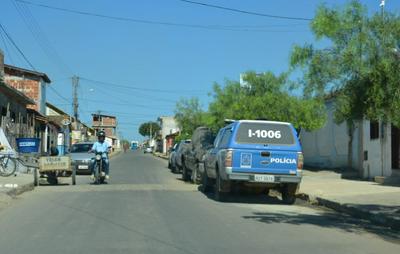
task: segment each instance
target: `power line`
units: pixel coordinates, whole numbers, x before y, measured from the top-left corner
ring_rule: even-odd
[[[177,100],[173,100],[162,98],[152,96],[142,93],[136,91],[135,94],[135,99],[152,99],[158,101],[162,101],[169,102],[175,104],[176,104]],[[126,91],[116,90],[112,90],[104,88],[107,87],[105,86],[109,87],[109,85],[106,85],[97,83],[96,89],[106,94],[112,93],[117,94],[126,95]],[[126,100],[118,98],[121,101],[128,103]]]
[[[14,62],[10,52],[7,45],[6,40],[3,35],[2,31],[0,31],[0,36],[4,45],[5,50],[7,54],[10,59],[10,61],[13,65],[14,63]]]
[[[233,28],[232,26],[210,25],[189,24],[160,21],[147,20],[141,19],[137,19],[125,17],[113,16],[91,12],[71,9],[58,7],[44,4],[35,3],[30,1],[24,0],[15,0],[15,1],[26,4],[32,5],[38,7],[45,8],[53,10],[65,12],[82,15],[113,20],[129,22],[145,24],[152,25],[159,25],[179,27],[193,28],[211,30],[222,30],[226,31],[247,32],[290,32],[288,31],[281,31],[263,30],[255,29]]]
[[[101,81],[89,79],[87,78],[81,77],[82,80],[86,80],[86,81],[95,83],[102,84],[110,86],[118,87],[127,89],[143,91],[159,92],[164,93],[173,93],[173,94],[185,92],[193,94],[193,92],[200,92],[202,91],[188,90],[167,90],[159,89],[143,88],[131,86],[115,84],[115,83]]]
[[[239,13],[250,15],[260,16],[265,17],[279,19],[294,20],[307,21],[311,21],[312,19],[311,18],[297,17],[284,16],[278,15],[274,15],[249,11],[233,8],[222,6],[210,4],[199,2],[187,0],[177,0],[179,1],[187,3],[196,5],[200,5],[206,7],[214,8]]]
[[[68,105],[71,105],[71,101],[66,98],[57,91],[56,89],[49,85],[48,87],[58,96],[65,101],[68,102]]]
[[[10,35],[9,35],[2,24],[0,22],[0,27],[2,31],[3,31],[5,35],[8,39],[13,45],[21,55],[31,68],[35,71],[36,71],[36,70],[32,64],[27,58],[20,48],[17,45]]]
[[[32,14],[27,5],[22,4],[15,0],[10,0],[13,4],[18,13],[21,17],[26,26],[39,46],[51,62],[52,61],[59,69],[59,70],[65,74],[69,75],[72,73],[69,67],[65,63],[55,49],[51,44],[48,38],[35,18]]]
[[[126,103],[112,103],[108,102],[105,104],[109,105],[122,106],[131,106],[144,108],[151,109],[157,109],[173,106],[171,105],[161,105],[157,107],[151,107],[151,105],[155,106],[153,104],[147,105],[137,104],[128,102]],[[84,101],[99,103],[104,103],[104,100],[97,100],[85,98],[82,98],[79,100]]]

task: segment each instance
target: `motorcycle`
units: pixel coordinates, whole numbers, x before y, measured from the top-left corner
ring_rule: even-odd
[[[103,167],[103,155],[107,155],[106,154],[105,152],[95,152],[95,159],[96,163],[95,174],[95,184],[103,184],[105,180],[105,173]]]

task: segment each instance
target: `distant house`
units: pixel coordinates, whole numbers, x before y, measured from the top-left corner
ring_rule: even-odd
[[[160,133],[159,131],[160,141],[160,152],[165,153],[167,152],[170,144],[168,144],[167,136],[172,134],[178,132],[179,130],[178,124],[173,116],[160,116],[158,119],[159,124],[161,128]]]
[[[383,176],[400,175],[400,131],[397,127],[379,122],[375,122],[366,119],[357,121],[353,135],[352,148],[352,168],[358,170],[360,177],[367,179],[371,179],[376,176]],[[338,125],[334,121],[334,105],[335,99],[331,97],[326,103],[328,117],[325,126],[316,131],[310,132],[301,131],[301,138],[306,166],[322,168],[337,168],[348,169],[348,146],[349,138],[346,122]]]
[[[0,50],[0,73],[3,78],[4,83],[1,89],[2,101],[2,124],[5,128],[6,134],[10,136],[8,141],[15,146],[15,137],[33,137],[41,139],[41,143],[40,152],[44,153],[48,151],[47,139],[48,127],[52,124],[48,122],[45,115],[46,86],[51,82],[46,74],[17,67],[4,64],[4,54]],[[13,101],[18,104],[12,104]],[[24,105],[25,109],[22,108]]]
[[[48,86],[51,82],[47,75],[44,73],[39,72],[25,69],[22,68],[4,64],[4,81],[5,83],[23,93],[30,98],[34,100],[35,104],[28,107],[37,111],[41,114],[45,115],[46,92],[47,84]]]
[[[107,141],[114,147],[112,148],[120,148],[120,142],[117,136],[116,130],[117,128],[117,119],[115,116],[100,114],[92,114],[92,127],[95,131],[95,135],[97,135],[98,131],[102,130],[105,132]]]

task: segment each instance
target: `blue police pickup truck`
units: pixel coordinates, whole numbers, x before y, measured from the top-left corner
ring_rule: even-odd
[[[214,187],[216,200],[222,200],[230,192],[232,188],[242,185],[249,187],[271,189],[278,189],[282,194],[282,200],[289,205],[295,202],[295,195],[301,181],[303,162],[303,157],[301,145],[298,139],[296,130],[290,123],[282,122],[251,120],[236,120],[219,130],[212,149],[208,150],[204,157],[204,164],[199,167],[199,173],[201,174],[202,182],[201,188],[204,192],[208,192]]]

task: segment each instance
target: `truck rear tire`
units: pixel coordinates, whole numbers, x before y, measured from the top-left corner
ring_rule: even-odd
[[[190,180],[190,176],[186,167],[184,163],[182,163],[182,180],[186,182],[188,182]]]
[[[204,173],[203,173],[201,178],[202,180],[201,187],[200,187],[202,192],[205,193],[207,193],[211,191],[212,187],[211,183],[211,179],[209,178],[205,169],[204,168]]]
[[[285,184],[283,187],[281,192],[282,196],[282,201],[286,204],[287,204],[291,205],[295,203],[296,199],[296,193],[299,185],[297,184],[289,183],[291,184]]]
[[[222,202],[226,200],[228,195],[230,191],[230,187],[229,182],[222,179],[219,174],[218,169],[217,170],[217,176],[215,186],[215,200]]]

